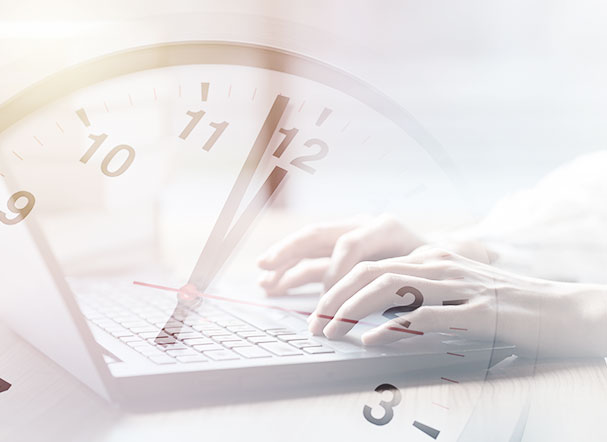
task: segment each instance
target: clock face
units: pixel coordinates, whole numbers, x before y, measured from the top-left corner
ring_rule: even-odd
[[[229,212],[220,229],[239,232],[231,242],[218,241],[211,271],[201,277],[211,290],[236,285],[257,294],[252,278],[256,276],[255,257],[284,235],[311,222],[326,221],[361,214],[393,213],[410,224],[429,230],[445,225],[444,216],[464,206],[458,181],[445,153],[409,114],[368,85],[347,74],[315,60],[271,48],[237,44],[200,42],[146,47],[95,60],[55,76],[27,90],[1,108],[0,178],[10,185],[0,197],[0,229],[9,229],[16,224],[34,220],[40,225],[65,274],[70,278],[95,277],[129,282],[134,278],[171,285],[188,279],[204,246],[214,237],[217,220]],[[452,352],[444,355],[445,367],[424,391],[425,378],[385,379],[337,414],[366,433],[396,434],[408,440],[455,439],[471,415],[475,400],[458,403],[460,357]],[[484,380],[490,354],[466,372],[467,380]],[[475,396],[481,393],[467,390],[466,395]]]

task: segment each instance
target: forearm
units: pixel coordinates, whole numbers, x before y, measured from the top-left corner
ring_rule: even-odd
[[[498,320],[496,332],[498,340],[517,343],[517,350],[520,355],[536,358],[559,357],[607,357],[607,286],[591,284],[566,283],[530,278],[522,278],[515,281],[511,279],[505,284],[497,282],[505,288],[496,290]]]
[[[542,316],[542,338],[540,342],[540,353],[545,348],[544,352],[548,354],[548,350],[553,344],[552,334],[560,341],[562,346],[570,350],[566,356],[577,357],[607,357],[607,286],[595,284],[563,283],[554,283],[558,286],[559,296],[559,303],[552,309],[547,309],[549,315]]]

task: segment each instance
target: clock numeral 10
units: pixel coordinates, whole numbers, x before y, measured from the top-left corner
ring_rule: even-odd
[[[221,123],[216,123],[212,122],[208,125],[215,129],[214,133],[210,137],[206,142],[202,148],[202,149],[206,151],[210,151],[217,141],[221,136],[230,123],[225,121]],[[185,141],[194,129],[199,123],[205,114],[205,111],[200,110],[196,112],[192,111],[188,111],[187,115],[191,117],[192,119],[184,129],[178,137]]]
[[[122,144],[115,147],[104,157],[101,166],[101,170],[103,174],[109,177],[117,177],[123,174],[132,164],[136,155],[135,150],[129,145]],[[92,134],[88,137],[93,140],[93,144],[81,158],[80,162],[86,164],[92,157],[106,140],[108,136],[107,134],[95,135]],[[113,170],[110,170],[110,164],[116,155],[123,151],[127,153],[127,157],[119,167]]]
[[[12,195],[7,202],[7,206],[9,210],[17,215],[16,217],[12,218],[7,217],[6,213],[0,210],[0,222],[6,225],[14,225],[25,219],[31,212],[35,204],[35,197],[30,192],[24,191],[19,191]],[[20,208],[17,207],[17,201],[21,199],[27,200],[26,204]]]

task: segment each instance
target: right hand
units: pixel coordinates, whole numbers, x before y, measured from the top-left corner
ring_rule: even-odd
[[[314,282],[322,282],[326,292],[358,263],[362,261],[383,259],[406,255],[425,243],[423,239],[409,230],[394,217],[389,215],[382,215],[372,219],[357,219],[326,224],[319,224],[306,227],[287,237],[270,248],[257,262],[264,272],[258,281],[269,297],[284,295],[290,289]]]

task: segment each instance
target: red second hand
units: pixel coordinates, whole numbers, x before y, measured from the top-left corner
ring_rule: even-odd
[[[175,292],[187,299],[191,300],[195,297],[207,298],[222,301],[246,305],[277,310],[291,313],[295,313],[307,316],[313,315],[315,313],[305,311],[290,309],[279,306],[260,303],[238,299],[201,293],[196,290],[194,286],[188,284],[181,289],[137,281],[132,284],[156,289]],[[344,318],[338,318],[328,315],[316,314],[318,318],[333,320],[355,324],[359,323],[365,325],[376,327],[378,325],[367,322]],[[423,332],[399,327],[388,327],[389,330],[402,332],[417,335],[423,335]]]

